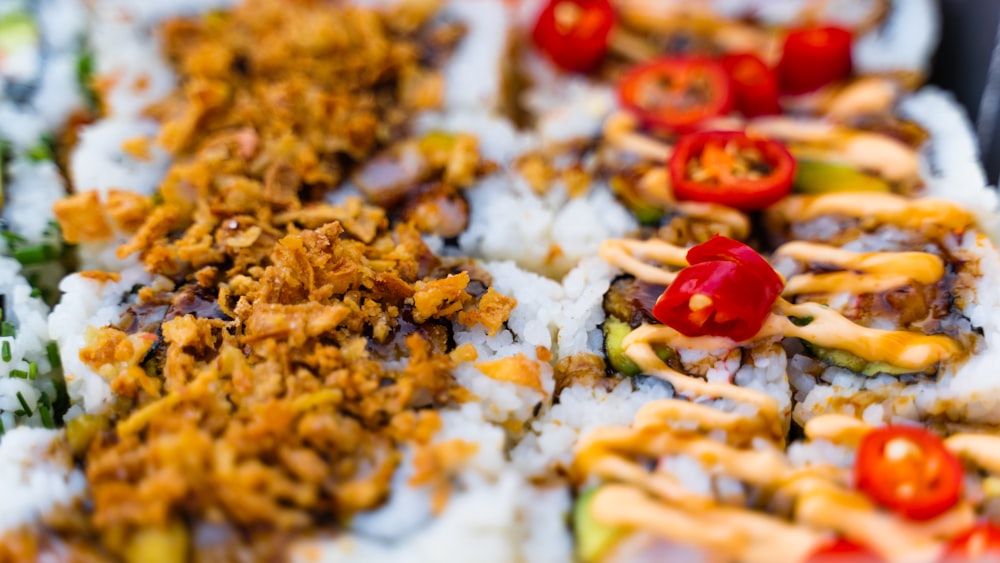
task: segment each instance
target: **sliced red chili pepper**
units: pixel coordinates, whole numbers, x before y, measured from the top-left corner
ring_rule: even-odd
[[[802,563],[883,563],[885,560],[868,548],[852,542],[844,538],[840,538],[819,547],[806,558]]]
[[[752,138],[741,132],[729,131],[691,133],[683,137],[676,145],[668,163],[674,195],[679,199],[722,204],[744,210],[758,210],[775,203],[791,191],[796,165],[793,157],[781,143],[763,138]]]
[[[957,537],[950,541],[939,560],[940,563],[969,563],[973,562],[990,563],[1000,562],[1000,528],[989,522],[981,522]]]
[[[731,80],[735,108],[747,117],[755,117],[769,115],[780,114],[778,82],[774,72],[758,57],[750,53],[726,55],[721,61]]]
[[[817,89],[827,84],[845,79],[852,73],[852,36],[850,31],[844,28],[833,26],[807,26],[790,31],[785,38],[781,59],[777,67],[777,72],[782,91],[791,94],[803,94]]]
[[[910,426],[888,426],[869,431],[860,442],[855,464],[855,478],[857,487],[878,504],[911,519],[926,520],[944,513],[959,501],[963,479],[963,469],[960,461],[936,435],[924,429]]]
[[[655,60],[632,69],[619,83],[619,94],[622,104],[637,115],[646,126],[667,132],[683,132],[693,130],[697,124],[708,118],[728,113],[732,106],[732,95],[728,77],[725,70],[719,62],[705,57],[674,57]]]
[[[783,281],[766,260],[745,244],[723,236],[717,235],[708,241],[689,250],[686,257],[690,265],[683,269],[660,297],[653,309],[654,318],[687,336],[723,336],[738,341],[750,339],[759,332],[783,288]]]
[[[604,58],[608,45],[608,39],[615,22],[615,14],[609,0],[550,0],[539,15],[532,33],[532,38],[537,48],[543,52],[559,67],[573,72],[585,72],[597,67]]]

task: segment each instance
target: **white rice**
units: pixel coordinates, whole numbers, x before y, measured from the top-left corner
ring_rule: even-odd
[[[540,475],[558,466],[567,466],[571,462],[574,450],[580,437],[598,428],[613,426],[629,426],[640,408],[648,402],[672,397],[671,387],[652,379],[641,380],[633,387],[632,381],[623,378],[610,391],[581,384],[573,385],[562,390],[558,403],[530,424],[532,432],[519,442],[510,454],[514,464],[523,472],[530,475]]]
[[[538,347],[551,349],[557,320],[561,311],[558,301],[562,291],[559,285],[529,272],[523,272],[511,263],[483,263],[484,268],[493,278],[494,290],[518,300],[518,306],[512,311],[505,328],[490,338],[483,326],[461,328],[455,332],[456,344],[474,344],[478,353],[477,362],[485,362],[522,354],[532,360],[536,360]],[[532,417],[536,405],[548,399],[554,388],[551,365],[539,360],[542,391],[512,383],[494,380],[486,376],[472,364],[462,364],[455,371],[456,379],[480,399],[486,420],[501,423],[509,421],[524,423]]]
[[[469,227],[458,239],[462,252],[492,260],[512,260],[524,269],[560,278],[583,258],[595,255],[602,240],[621,237],[637,228],[636,220],[614,197],[604,183],[595,183],[587,195],[570,199],[563,181],[556,181],[545,196],[535,195],[520,176],[513,172],[506,176],[498,175],[488,178],[466,193],[471,209]]]
[[[169,281],[164,279],[152,280],[141,266],[136,265],[123,271],[119,281],[101,281],[75,274],[68,276],[61,281],[59,288],[64,294],[48,319],[48,332],[58,344],[68,393],[73,405],[67,415],[68,420],[82,413],[101,413],[111,404],[113,396],[108,382],[81,361],[79,352],[85,345],[85,334],[88,327],[103,327],[118,321],[123,310],[127,306],[131,288],[136,284],[153,285],[170,285]]]
[[[47,160],[35,162],[22,156],[16,156],[9,164],[7,170],[10,177],[9,184],[5,186],[5,196],[1,213],[7,230],[25,238],[29,244],[45,241],[56,246],[60,245],[58,241],[47,235],[50,230],[49,222],[53,219],[52,205],[65,196],[65,189],[62,178],[54,162]]]
[[[74,468],[68,454],[62,461],[50,453],[59,432],[53,430],[22,427],[6,433],[0,443],[0,495],[3,499],[3,508],[0,512],[0,535],[33,523],[56,506],[67,505],[86,490],[85,475],[78,469]]]
[[[37,406],[43,392],[53,401],[57,392],[51,380],[53,368],[49,360],[47,348],[50,342],[47,327],[48,306],[38,297],[32,297],[33,289],[20,274],[20,264],[12,259],[0,256],[0,293],[3,297],[3,320],[12,325],[15,331],[14,336],[0,336],[0,342],[10,353],[10,360],[0,360],[0,421],[5,431],[11,431],[18,425],[43,426],[42,415]],[[31,372],[29,363],[34,364],[37,375],[35,379],[16,377],[11,373],[16,370],[23,375]],[[30,416],[26,416],[18,394],[32,412]],[[0,436],[0,441],[8,439]]]
[[[5,13],[16,12],[36,14],[45,14],[35,24],[38,40],[17,50],[0,64],[0,93],[12,81],[29,85],[27,96],[18,103],[0,98],[0,137],[10,141],[19,153],[37,144],[44,135],[52,133],[62,125],[73,110],[83,105],[82,96],[77,84],[77,50],[82,39],[86,23],[85,9],[82,0],[39,0],[35,2],[8,1],[4,5]],[[19,56],[28,64],[13,70]]]

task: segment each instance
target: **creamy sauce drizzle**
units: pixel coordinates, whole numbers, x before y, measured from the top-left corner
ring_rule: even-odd
[[[862,170],[871,171],[891,182],[900,182],[919,179],[919,157],[914,150],[902,142],[886,135],[865,131],[859,131],[818,120],[807,120],[779,116],[760,118],[751,121],[746,128],[748,134],[768,137],[783,141],[794,155],[803,158],[814,158],[819,160],[844,162]]]
[[[938,226],[950,229],[963,229],[975,224],[975,217],[968,211],[956,203],[947,200],[932,198],[910,199],[895,194],[877,193],[866,193],[862,195],[848,192],[842,192],[813,196],[800,195],[787,197],[768,209],[768,213],[782,218],[786,221],[807,221],[823,215],[835,215],[868,220],[878,224],[887,223],[906,229],[916,229]]]
[[[886,292],[915,283],[930,284],[941,280],[945,273],[944,263],[938,255],[922,252],[855,252],[823,244],[797,241],[785,244],[774,252],[774,256],[787,256],[802,262],[827,265],[849,271],[814,274],[801,274],[789,280],[782,295],[789,296],[807,293],[820,293],[844,291],[857,294]]]

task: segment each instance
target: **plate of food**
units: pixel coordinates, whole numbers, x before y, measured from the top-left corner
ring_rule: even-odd
[[[0,149],[2,153],[0,432],[0,561],[638,562],[649,561],[973,561],[1000,555],[1000,382],[993,373],[1000,355],[998,201],[985,179],[967,117],[948,93],[923,84],[938,38],[937,6],[929,0],[636,1],[632,0],[153,0],[11,0],[0,5]]]

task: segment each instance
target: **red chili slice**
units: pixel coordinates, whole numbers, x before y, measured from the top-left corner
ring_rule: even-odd
[[[809,26],[790,31],[785,38],[781,59],[777,67],[777,72],[782,91],[796,95],[813,91],[827,84],[847,78],[852,72],[852,36],[849,30],[834,26]]]
[[[731,80],[735,108],[747,117],[781,114],[777,79],[773,71],[758,57],[750,53],[726,55],[721,61]]]
[[[728,77],[720,62],[704,57],[677,57],[659,59],[634,68],[619,82],[619,94],[622,104],[637,115],[645,125],[666,132],[683,132],[693,130],[697,124],[709,118],[728,113],[732,106],[732,94]]]
[[[933,518],[947,511],[959,501],[963,479],[963,469],[960,461],[935,434],[921,428],[909,426],[888,426],[869,431],[860,442],[854,469],[857,487],[878,504],[911,519],[924,520]]]
[[[723,336],[738,341],[750,339],[759,332],[783,288],[783,280],[762,257],[745,244],[723,236],[717,235],[708,241],[689,250],[686,257],[690,265],[679,272],[674,282],[670,284],[653,308],[653,315],[657,320],[687,336]]]
[[[609,0],[550,0],[540,14],[532,33],[532,38],[537,48],[543,52],[559,67],[573,72],[587,72],[597,67],[604,58],[608,45],[608,39],[615,22],[615,14]]]
[[[969,563],[973,562],[988,563],[1000,563],[1000,528],[989,522],[983,522],[976,525],[967,531],[951,540],[939,560],[940,563]]]
[[[808,556],[802,563],[884,563],[885,560],[868,548],[854,543],[844,538],[839,538],[831,542],[823,545]]]
[[[741,132],[727,131],[693,133],[682,137],[675,147],[668,163],[674,194],[679,199],[722,204],[743,210],[758,210],[769,206],[788,194],[791,190],[796,165],[793,157],[781,143],[763,138],[752,138]]]

